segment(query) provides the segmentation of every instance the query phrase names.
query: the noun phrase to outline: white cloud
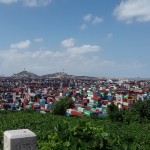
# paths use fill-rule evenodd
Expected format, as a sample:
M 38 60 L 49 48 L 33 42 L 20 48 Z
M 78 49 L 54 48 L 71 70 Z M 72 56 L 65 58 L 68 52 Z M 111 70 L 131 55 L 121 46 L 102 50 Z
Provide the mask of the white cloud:
M 99 46 L 95 45 L 84 45 L 80 47 L 75 47 L 67 49 L 67 51 L 73 55 L 83 54 L 91 52 L 97 52 L 101 50 L 101 48 Z
M 85 15 L 83 18 L 85 21 L 91 21 L 92 17 L 92 14 L 88 13 L 90 14 Z
M 99 24 L 103 22 L 103 18 L 96 16 L 94 16 L 90 13 L 88 14 L 83 17 L 83 21 L 86 22 L 86 23 L 82 24 L 80 27 L 81 30 L 83 30 L 87 29 L 88 25 L 87 27 L 87 23 L 88 23 L 92 24 L 96 24 L 94 25 Z
M 72 47 L 75 45 L 75 39 L 71 38 L 70 38 L 68 39 L 67 39 L 61 42 L 62 46 L 67 47 L 65 48 Z
M 0 3 L 6 4 L 10 4 L 18 2 L 22 2 L 25 6 L 32 7 L 45 6 L 49 5 L 49 3 L 50 5 L 53 0 L 0 0 Z
M 24 4 L 27 6 L 32 7 L 45 6 L 49 5 L 52 1 L 53 0 L 23 0 Z
M 103 19 L 99 17 L 96 16 L 92 21 L 93 24 L 99 24 L 103 22 Z
M 25 68 L 28 71 L 30 71 L 39 75 L 40 75 L 62 71 L 62 69 L 65 69 L 65 72 L 69 74 L 80 75 L 86 75 L 104 77 L 127 77 L 132 76 L 136 77 L 143 73 L 143 72 L 149 76 L 149 72 L 146 68 L 148 68 L 147 65 L 144 69 L 143 64 L 142 64 L 138 61 L 133 60 L 129 66 L 128 62 L 124 62 L 122 61 L 121 63 L 116 60 L 115 61 L 106 59 L 102 59 L 100 55 L 101 49 L 102 48 L 98 45 L 94 45 L 88 44 L 89 45 L 84 45 L 73 47 L 68 47 L 64 50 L 55 51 L 49 50 L 36 50 L 32 51 L 31 49 L 26 49 L 20 52 L 20 50 L 18 49 L 0 50 L 1 53 L 0 58 L 0 62 L 1 74 L 8 75 L 12 75 L 13 73 L 17 73 L 21 71 Z M 143 71 L 147 70 L 147 72 Z
M 117 19 L 121 21 L 125 21 L 127 23 L 132 23 L 133 21 L 142 22 L 149 22 L 150 20 L 150 0 L 122 0 L 122 1 L 119 6 L 116 7 L 113 13 L 117 18 Z
M 83 30 L 87 29 L 88 26 L 86 24 L 82 24 L 80 27 L 81 30 Z
M 35 41 L 33 42 L 35 42 L 39 43 L 44 41 L 43 38 L 37 38 L 33 40 Z
M 17 2 L 19 0 L 0 0 L 0 3 L 7 4 L 11 4 Z
M 105 40 L 109 40 L 113 38 L 113 34 L 112 33 L 108 33 L 105 39 Z
M 74 48 L 74 49 L 78 50 L 82 50 L 82 55 L 81 54 L 73 57 L 71 52 L 67 50 L 63 51 L 57 51 L 43 50 L 31 51 L 25 50 L 20 53 L 20 52 L 17 48 L 17 50 L 12 49 L 3 51 L 1 51 L 0 60 L 0 65 L 1 71 L 3 74 L 7 74 L 11 75 L 15 73 L 22 71 L 25 67 L 27 71 L 31 71 L 40 75 L 41 75 L 52 72 L 61 71 L 63 67 L 68 72 L 71 74 L 81 74 L 88 75 L 88 72 L 91 72 L 95 65 L 95 70 L 104 61 L 99 60 L 99 58 L 91 55 L 87 56 L 83 54 L 84 53 L 88 51 L 89 51 L 90 47 L 93 49 L 90 51 L 97 51 L 98 47 L 98 46 L 80 46 L 82 47 Z M 104 62 L 103 65 L 109 66 L 108 64 Z
M 10 48 L 11 47 L 13 49 L 24 49 L 29 47 L 31 43 L 29 40 L 25 40 L 27 41 L 21 41 L 18 43 L 11 44 Z
M 87 75 L 103 77 L 126 77 L 133 76 L 137 77 L 137 73 L 139 75 L 140 72 L 142 72 L 143 66 L 140 62 L 135 62 L 137 61 L 130 62 L 130 65 L 128 65 L 128 62 L 120 63 L 119 62 L 105 59 L 102 59 L 99 55 L 100 48 L 99 46 L 95 46 L 89 45 L 87 46 L 83 45 L 83 46 L 67 49 L 63 51 L 40 50 L 33 51 L 25 50 L 20 52 L 18 49 L 2 50 L 4 51 L 1 50 L 0 60 L 0 64 L 1 72 L 5 75 L 12 75 L 13 73 L 17 73 L 21 71 L 25 68 L 28 71 L 30 71 L 39 75 L 41 75 L 55 72 L 60 71 L 64 68 L 66 72 L 70 74 L 81 75 Z M 90 53 L 89 55 L 87 54 Z

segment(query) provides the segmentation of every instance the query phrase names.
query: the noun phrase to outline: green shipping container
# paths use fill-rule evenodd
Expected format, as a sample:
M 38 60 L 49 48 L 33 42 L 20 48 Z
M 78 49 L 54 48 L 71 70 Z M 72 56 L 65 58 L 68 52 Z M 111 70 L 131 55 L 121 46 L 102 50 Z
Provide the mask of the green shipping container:
M 91 108 L 92 111 L 96 111 L 96 108 Z
M 91 116 L 92 113 L 90 111 L 86 110 L 84 110 L 84 115 L 87 116 Z
M 100 101 L 95 101 L 95 104 L 100 104 Z
M 103 107 L 102 110 L 105 114 L 107 112 L 107 108 L 105 107 Z
M 89 93 L 92 95 L 94 95 L 94 92 L 92 91 Z

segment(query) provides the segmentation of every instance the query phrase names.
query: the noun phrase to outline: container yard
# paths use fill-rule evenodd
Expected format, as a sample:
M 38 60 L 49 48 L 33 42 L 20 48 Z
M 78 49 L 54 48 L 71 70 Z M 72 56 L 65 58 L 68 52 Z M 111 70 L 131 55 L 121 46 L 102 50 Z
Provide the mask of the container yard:
M 119 109 L 130 109 L 135 102 L 140 100 L 143 101 L 146 99 L 150 98 L 150 82 L 147 80 L 140 80 L 118 79 L 105 79 L 82 77 L 67 76 L 65 73 L 59 73 L 59 75 L 52 77 L 45 76 L 43 77 L 26 77 L 23 73 L 28 73 L 24 71 L 22 74 L 22 76 L 6 77 L 0 77 L 0 111 L 7 110 L 19 111 L 30 110 L 38 111 L 41 113 L 51 113 L 54 106 L 63 98 L 68 97 L 72 99 L 74 103 L 71 108 L 67 109 L 66 114 L 67 117 L 74 116 L 82 117 L 87 116 L 92 117 L 90 116 L 95 116 L 102 117 L 107 116 L 107 106 L 113 102 Z

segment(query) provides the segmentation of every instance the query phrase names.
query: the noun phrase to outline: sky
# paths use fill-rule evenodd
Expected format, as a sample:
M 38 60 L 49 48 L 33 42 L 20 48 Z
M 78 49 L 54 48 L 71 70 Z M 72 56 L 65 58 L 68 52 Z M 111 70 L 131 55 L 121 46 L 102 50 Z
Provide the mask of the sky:
M 75 75 L 82 75 L 100 77 L 132 78 L 133 77 L 150 78 L 150 17 L 150 0 L 0 0 L 0 75 L 9 76 L 24 70 L 29 71 L 38 75 L 43 75 L 63 71 L 68 74 Z

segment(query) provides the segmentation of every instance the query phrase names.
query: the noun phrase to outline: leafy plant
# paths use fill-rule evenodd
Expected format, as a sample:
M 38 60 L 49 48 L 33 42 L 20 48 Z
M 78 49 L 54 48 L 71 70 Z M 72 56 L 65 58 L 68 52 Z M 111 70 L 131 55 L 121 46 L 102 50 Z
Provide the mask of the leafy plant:
M 137 112 L 136 110 L 124 111 L 126 110 L 119 111 L 119 113 L 116 109 L 116 113 L 118 113 L 122 116 L 123 120 L 121 121 L 112 121 L 108 118 L 102 119 L 98 119 L 86 117 L 81 118 L 73 117 L 68 117 L 55 115 L 51 115 L 51 113 L 42 114 L 36 111 L 32 112 L 28 111 L 24 112 L 25 111 L 0 111 L 0 149 L 3 149 L 3 133 L 7 130 L 23 129 L 26 128 L 34 132 L 37 136 L 37 149 L 40 150 L 60 150 L 58 149 L 65 150 L 110 150 L 149 150 L 150 144 L 150 123 L 147 121 L 144 122 L 138 121 L 141 117 Z M 116 119 L 118 118 L 114 115 Z
M 141 101 L 137 101 L 133 106 L 133 108 L 136 112 L 137 113 L 143 118 L 148 118 L 146 119 L 150 120 L 150 101 L 148 98 L 147 100 Z
M 66 111 L 67 109 L 72 107 L 74 102 L 73 101 L 70 97 L 67 97 L 60 99 L 60 101 L 55 104 L 57 105 L 54 106 L 52 111 L 54 115 L 65 115 L 66 113 Z
M 114 103 L 112 103 L 108 106 L 107 111 L 108 115 L 111 121 L 118 122 L 123 122 L 123 118 L 121 110 L 120 112 L 118 108 Z

